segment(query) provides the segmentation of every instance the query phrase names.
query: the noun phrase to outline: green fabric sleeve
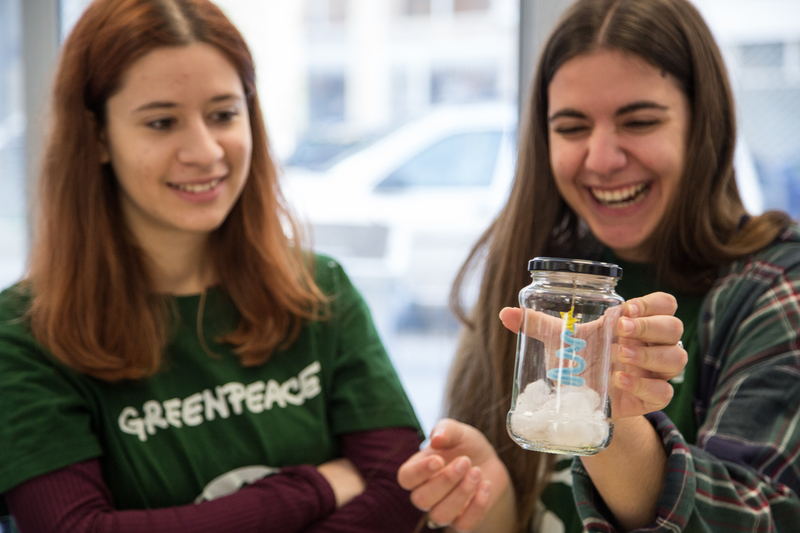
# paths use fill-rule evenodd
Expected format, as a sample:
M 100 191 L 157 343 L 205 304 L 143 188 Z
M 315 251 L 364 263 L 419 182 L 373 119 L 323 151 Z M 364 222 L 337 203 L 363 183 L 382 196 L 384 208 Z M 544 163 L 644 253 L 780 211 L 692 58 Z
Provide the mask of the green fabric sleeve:
M 101 447 L 92 429 L 90 409 L 80 392 L 64 374 L 69 371 L 53 363 L 43 348 L 33 339 L 23 318 L 24 310 L 20 296 L 13 288 L 0 293 L 0 406 L 0 494 L 31 478 L 102 454 Z
M 318 261 L 326 266 L 330 278 L 320 285 L 332 287 L 331 302 L 333 337 L 336 344 L 333 380 L 330 399 L 331 405 L 331 427 L 334 434 L 340 434 L 384 427 L 412 427 L 421 431 L 412 406 L 405 393 L 377 332 L 366 304 L 341 267 L 329 258 L 319 257 Z

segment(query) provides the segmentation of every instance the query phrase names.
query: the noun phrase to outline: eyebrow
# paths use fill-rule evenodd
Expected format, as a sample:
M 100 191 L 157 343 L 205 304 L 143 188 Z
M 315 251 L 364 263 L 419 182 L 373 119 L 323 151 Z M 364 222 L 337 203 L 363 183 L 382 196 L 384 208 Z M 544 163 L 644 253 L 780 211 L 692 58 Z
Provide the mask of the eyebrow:
M 169 109 L 178 107 L 178 104 L 170 101 L 153 101 L 142 105 L 135 109 L 134 112 L 138 112 L 156 109 Z M 221 94 L 211 98 L 209 102 L 216 103 L 231 100 L 242 100 L 241 96 L 234 94 Z
M 669 109 L 668 107 L 651 101 L 638 101 L 626 105 L 620 108 L 615 112 L 614 116 L 617 117 L 630 113 L 644 109 L 652 109 L 665 111 Z M 573 108 L 565 108 L 548 117 L 548 123 L 562 117 L 585 119 L 587 115 Z

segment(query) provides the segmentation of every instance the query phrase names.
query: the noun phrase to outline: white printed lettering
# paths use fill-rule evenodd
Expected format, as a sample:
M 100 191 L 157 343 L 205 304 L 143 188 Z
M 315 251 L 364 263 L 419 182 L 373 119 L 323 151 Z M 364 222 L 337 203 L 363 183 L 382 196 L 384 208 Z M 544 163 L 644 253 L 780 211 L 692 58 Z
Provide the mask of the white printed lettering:
M 298 380 L 294 376 L 281 385 L 281 394 L 287 403 L 298 406 L 304 404 L 304 397 L 300 394 L 292 394 L 291 390 L 299 391 Z
M 221 418 L 226 419 L 230 416 L 228 405 L 225 398 L 225 393 L 222 387 L 218 386 L 216 388 L 216 396 L 214 396 L 208 388 L 203 391 L 203 399 L 205 407 L 205 419 L 210 421 L 215 419 L 215 412 L 218 413 Z
M 178 398 L 163 401 L 163 405 L 165 413 L 165 417 L 169 424 L 178 428 L 182 427 L 181 414 L 181 400 Z
M 267 386 L 265 405 L 266 409 L 272 409 L 274 403 L 277 402 L 280 407 L 286 407 L 286 402 L 282 395 L 280 386 L 276 380 L 272 379 L 268 381 Z
M 264 409 L 264 388 L 265 386 L 263 381 L 257 381 L 250 384 L 246 387 L 246 405 L 249 410 L 254 413 L 261 413 Z
M 304 405 L 305 401 L 320 394 L 322 390 L 318 374 L 321 370 L 321 364 L 317 360 L 303 369 L 296 377 L 292 377 L 281 383 L 274 379 L 268 380 L 266 384 L 261 380 L 255 381 L 247 385 L 237 382 L 231 382 L 215 387 L 215 393 L 208 389 L 190 395 L 183 399 L 173 398 L 160 402 L 156 400 L 148 400 L 143 403 L 141 417 L 136 409 L 130 406 L 123 408 L 118 419 L 118 424 L 122 432 L 136 436 L 143 442 L 148 441 L 148 435 L 153 435 L 160 429 L 167 429 L 171 426 L 177 428 L 197 426 L 206 421 L 214 420 L 218 414 L 223 419 L 229 418 L 231 414 L 242 415 L 246 406 L 249 412 L 257 414 L 275 407 L 285 408 L 289 405 L 296 406 Z
M 147 435 L 145 431 L 144 424 L 138 414 L 137 410 L 132 407 L 126 407 L 123 410 L 118 419 L 120 429 L 125 433 L 135 435 L 143 442 L 147 440 Z
M 203 398 L 201 393 L 195 393 L 184 399 L 181 411 L 182 422 L 188 426 L 196 426 L 202 423 L 204 420 L 201 414 L 203 411 L 203 407 L 201 403 Z
M 235 382 L 231 382 L 224 385 L 223 389 L 228 396 L 228 400 L 235 414 L 240 415 L 243 413 L 242 403 L 245 397 L 245 387 L 241 383 Z
M 315 361 L 300 372 L 298 376 L 301 384 L 301 392 L 304 398 L 308 399 L 312 398 L 321 392 L 319 378 L 316 374 L 321 370 L 321 366 L 319 362 Z
M 163 416 L 163 412 L 161 404 L 153 399 L 143 404 L 143 409 L 145 416 L 144 423 L 148 434 L 155 435 L 157 426 L 165 430 L 168 426 L 168 422 Z

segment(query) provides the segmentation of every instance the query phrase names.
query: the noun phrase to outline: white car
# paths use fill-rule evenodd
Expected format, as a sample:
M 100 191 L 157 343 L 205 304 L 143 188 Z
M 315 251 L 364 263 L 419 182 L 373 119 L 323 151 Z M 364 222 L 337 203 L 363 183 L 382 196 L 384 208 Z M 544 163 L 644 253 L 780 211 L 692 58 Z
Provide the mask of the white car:
M 441 108 L 402 126 L 353 153 L 343 156 L 325 171 L 287 165 L 282 186 L 290 204 L 311 226 L 314 249 L 338 259 L 363 292 L 378 291 L 376 295 L 364 294 L 375 308 L 375 298 L 402 296 L 410 304 L 426 307 L 445 307 L 453 278 L 473 245 L 495 216 L 507 198 L 514 171 L 517 114 L 515 107 L 500 103 Z

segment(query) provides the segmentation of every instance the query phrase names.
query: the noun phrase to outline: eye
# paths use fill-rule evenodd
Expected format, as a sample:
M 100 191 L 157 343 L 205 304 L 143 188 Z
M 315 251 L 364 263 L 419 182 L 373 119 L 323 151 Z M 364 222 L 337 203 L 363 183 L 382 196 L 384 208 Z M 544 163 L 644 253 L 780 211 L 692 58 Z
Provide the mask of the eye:
M 236 109 L 225 109 L 212 113 L 212 120 L 219 123 L 228 123 L 232 121 L 239 115 L 239 111 Z
M 177 121 L 173 118 L 161 118 L 150 121 L 146 125 L 150 128 L 159 131 L 165 131 L 171 128 Z
M 647 131 L 653 128 L 661 123 L 661 121 L 656 119 L 642 119 L 638 120 L 630 120 L 625 122 L 624 125 L 627 129 L 638 132 L 642 132 Z
M 584 124 L 562 124 L 554 126 L 552 129 L 555 133 L 564 137 L 575 137 L 579 136 L 584 133 L 589 131 L 589 126 Z

